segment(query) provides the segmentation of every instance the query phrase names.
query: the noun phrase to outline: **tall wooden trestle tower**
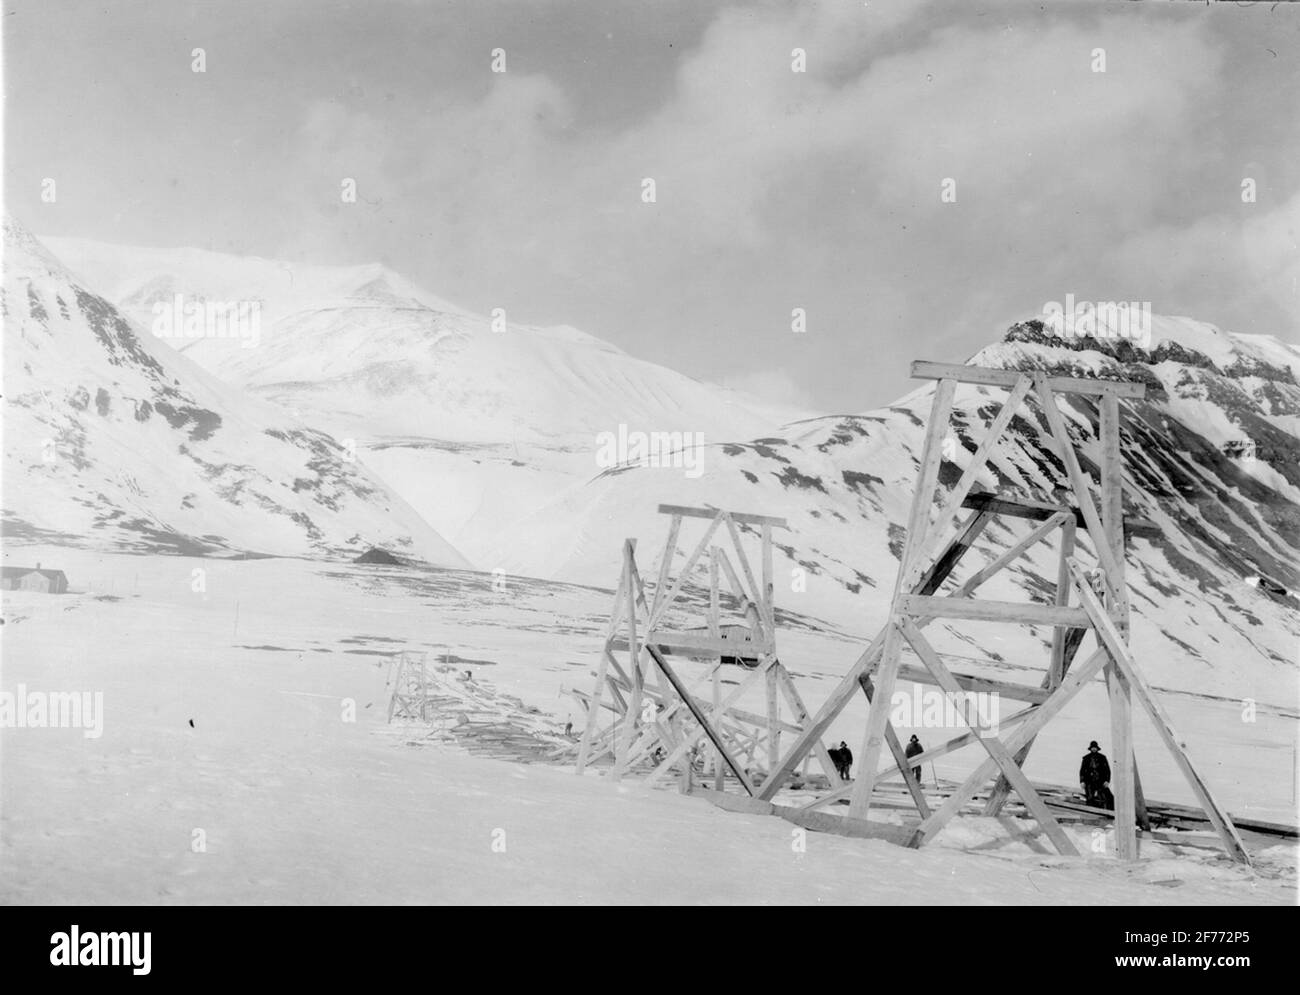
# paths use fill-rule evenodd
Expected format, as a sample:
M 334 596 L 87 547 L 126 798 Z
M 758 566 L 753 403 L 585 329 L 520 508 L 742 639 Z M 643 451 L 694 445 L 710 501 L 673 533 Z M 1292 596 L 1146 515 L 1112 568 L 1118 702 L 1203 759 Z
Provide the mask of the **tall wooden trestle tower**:
M 917 848 L 933 837 L 992 780 L 983 814 L 997 815 L 1013 790 L 1060 854 L 1077 855 L 1076 848 L 1022 770 L 1037 734 L 1099 673 L 1104 675 L 1109 701 L 1117 855 L 1137 859 L 1137 824 L 1147 822 L 1132 744 L 1132 700 L 1137 697 L 1233 860 L 1250 861 L 1234 825 L 1188 757 L 1186 748 L 1129 650 L 1129 605 L 1125 574 L 1125 522 L 1122 514 L 1121 399 L 1142 400 L 1146 388 L 1140 384 L 916 361 L 911 375 L 938 381 L 923 445 L 918 478 L 888 620 L 811 719 L 775 656 L 769 530 L 778 520 L 699 509 L 660 508 L 675 515 L 653 600 L 647 607 L 629 540 L 624 549 L 624 570 L 578 757 L 579 773 L 597 750 L 614 752 L 616 774 L 663 743 L 668 751 L 649 779 L 654 782 L 683 757 L 701 735 L 709 736 L 721 765 L 727 765 L 750 795 L 769 802 L 812 752 L 820 759 L 833 788 L 805 807 L 811 809 L 848 797 L 848 819 L 867 819 L 875 786 L 896 767 L 921 818 L 908 843 Z M 922 632 L 935 619 L 1051 626 L 1054 632 L 1046 674 L 1037 688 L 952 674 Z M 971 493 L 999 440 L 1032 392 L 1045 418 L 1047 434 L 1065 472 L 1074 503 L 1046 504 Z M 707 710 L 685 690 L 662 656 L 663 644 L 726 656 L 716 611 L 719 561 L 751 614 L 757 666 L 752 675 L 719 701 L 715 665 L 713 709 Z M 907 680 L 936 685 L 963 706 L 969 732 L 908 759 L 890 721 L 892 694 L 900 674 Z M 705 636 L 660 632 L 664 609 L 676 596 L 716 528 L 725 522 L 743 562 L 750 598 L 723 559 L 712 555 L 710 630 Z M 943 494 L 937 483 L 957 383 L 1004 388 L 1008 396 L 954 487 Z M 1059 529 L 1062 538 L 1053 605 L 972 598 L 984 582 Z M 856 781 L 847 785 L 837 777 L 820 739 L 860 689 L 870 702 Z M 728 745 L 745 741 L 744 717 L 761 726 L 763 718 L 734 710 L 734 704 L 761 675 L 768 676 L 768 770 L 756 789 Z M 1028 535 L 946 594 L 940 592 L 958 564 L 995 515 L 1036 521 Z M 932 809 L 911 771 L 926 761 L 977 743 L 989 755 L 939 807 Z M 1057 405 L 1057 394 L 1078 395 L 1096 405 L 1099 444 L 1099 507 Z M 670 591 L 666 583 L 682 515 L 713 517 L 713 523 Z M 643 709 L 645 659 L 652 661 L 677 693 L 677 701 L 657 713 Z M 986 690 L 1028 706 L 986 728 L 967 694 Z M 762 525 L 763 586 L 757 585 L 739 547 L 737 521 Z M 781 722 L 774 712 L 777 688 L 784 688 L 795 715 L 793 743 L 778 761 Z M 619 720 L 600 737 L 593 734 L 607 682 Z M 1095 636 L 1095 649 L 1079 665 L 1072 662 L 1088 632 Z M 630 676 L 620 667 L 613 651 L 627 647 L 635 665 Z M 689 735 L 680 730 L 683 705 L 699 723 Z M 923 667 L 902 665 L 903 647 L 909 647 Z M 1092 569 L 1080 556 L 1083 538 L 1091 546 Z M 949 539 L 952 521 L 964 509 L 969 512 Z M 887 745 L 893 762 L 881 770 L 881 753 Z

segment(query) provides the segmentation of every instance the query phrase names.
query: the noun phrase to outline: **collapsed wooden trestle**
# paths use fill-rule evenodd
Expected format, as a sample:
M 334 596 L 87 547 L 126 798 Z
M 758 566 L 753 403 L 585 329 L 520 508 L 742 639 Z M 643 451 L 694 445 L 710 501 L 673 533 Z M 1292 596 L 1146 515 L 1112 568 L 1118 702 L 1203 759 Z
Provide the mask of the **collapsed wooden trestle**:
M 772 576 L 772 529 L 787 527 L 783 519 L 715 509 L 662 505 L 659 512 L 672 516 L 657 581 L 648 600 L 637 564 L 634 539 L 624 543 L 622 569 L 592 693 L 573 692 L 588 711 L 577 754 L 577 773 L 597 760 L 612 756 L 615 779 L 639 765 L 653 765 L 646 783 L 655 783 L 674 770 L 689 781 L 698 761 L 711 775 L 718 790 L 730 776 L 751 796 L 755 794 L 754 775 L 777 765 L 782 733 L 803 733 L 810 716 L 791 678 L 777 657 Z M 671 629 L 666 620 L 672 607 L 682 608 L 683 586 L 703 557 L 707 557 L 709 586 L 703 626 Z M 708 525 L 673 581 L 672 569 L 684 520 L 707 519 Z M 676 654 L 706 661 L 708 670 L 697 686 L 688 688 L 672 658 Z M 766 688 L 766 711 L 762 715 L 741 709 L 736 702 L 760 683 Z M 760 532 L 760 583 L 741 538 L 741 527 Z M 818 741 L 803 752 L 814 753 L 834 785 L 842 783 L 824 747 Z M 721 579 L 731 590 L 734 620 L 723 614 Z M 724 669 L 744 677 L 722 694 Z M 710 544 L 721 530 L 730 544 Z

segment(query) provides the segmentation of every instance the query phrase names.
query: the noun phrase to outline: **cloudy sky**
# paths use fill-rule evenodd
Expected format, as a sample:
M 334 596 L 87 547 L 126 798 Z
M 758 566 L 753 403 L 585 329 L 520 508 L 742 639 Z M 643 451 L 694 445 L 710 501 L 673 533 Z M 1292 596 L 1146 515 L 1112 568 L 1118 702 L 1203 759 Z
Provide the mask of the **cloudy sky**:
M 887 402 L 910 387 L 905 368 L 912 357 L 959 361 L 1049 300 L 1135 300 L 1239 330 L 1300 340 L 1300 4 L 835 0 L 730 5 L 699 0 L 429 0 L 134 1 L 109 7 L 61 0 L 24 0 L 4 6 L 6 208 L 37 233 L 325 262 L 383 261 L 440 296 L 481 311 L 504 306 L 513 321 L 572 324 L 683 372 L 826 410 L 857 411 Z M 341 202 L 342 178 L 356 179 L 358 203 Z M 43 178 L 57 179 L 57 203 L 41 203 Z M 791 332 L 792 309 L 806 309 L 807 333 Z M 192 72 L 193 49 L 204 48 L 207 72 Z M 493 49 L 505 50 L 505 73 L 493 73 Z M 655 203 L 643 202 L 643 179 L 655 180 Z M 794 49 L 806 52 L 806 72 L 793 72 Z M 1244 179 L 1254 181 L 1255 201 L 1242 201 Z M 943 202 L 944 181 L 955 182 L 956 201 Z

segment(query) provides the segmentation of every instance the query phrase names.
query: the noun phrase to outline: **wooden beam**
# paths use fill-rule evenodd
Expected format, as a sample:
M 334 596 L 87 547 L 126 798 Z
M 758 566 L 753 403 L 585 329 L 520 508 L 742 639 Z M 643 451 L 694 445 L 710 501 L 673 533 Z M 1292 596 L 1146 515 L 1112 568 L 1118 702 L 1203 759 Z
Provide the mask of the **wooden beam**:
M 1063 526 L 1055 594 L 1055 604 L 1061 607 L 1069 607 L 1072 586 L 1069 563 L 1074 554 L 1077 524 L 1071 520 Z M 1053 634 L 1049 671 L 1043 686 L 1053 690 L 1063 677 L 1078 646 L 1078 640 L 1074 641 L 1073 650 L 1069 646 L 1071 632 L 1078 632 L 1081 638 L 1084 630 L 1070 630 L 1055 628 Z
M 899 600 L 916 567 L 916 560 L 926 547 L 930 513 L 938 481 L 938 473 L 942 458 L 942 439 L 949 427 L 956 382 L 951 378 L 942 378 L 936 388 L 921 452 L 919 472 L 910 512 L 904 549 L 892 595 L 890 623 L 886 627 L 879 668 L 878 696 L 869 709 L 860 758 L 860 772 L 851 797 L 849 816 L 855 818 L 866 819 L 869 811 L 871 792 L 876 778 L 880 752 L 884 744 L 890 706 L 899 663 L 901 637 L 896 624 L 900 609 Z
M 761 528 L 761 561 L 760 566 L 762 578 L 762 603 L 761 610 L 764 615 L 768 630 L 774 640 L 775 633 L 775 616 L 771 526 L 765 523 Z
M 926 547 L 933 501 L 938 481 L 938 474 L 942 460 L 942 440 L 950 426 L 952 403 L 955 391 L 955 381 L 943 378 L 936 388 L 920 456 L 920 465 L 907 525 L 903 551 L 893 590 L 893 598 L 897 598 L 900 592 L 910 590 L 913 570 Z
M 638 643 L 636 617 L 636 571 L 633 540 L 628 539 L 624 545 L 624 568 L 627 578 L 626 590 L 627 602 L 626 615 L 627 635 L 632 671 L 632 690 L 623 720 L 623 730 L 617 741 L 614 766 L 611 775 L 617 781 L 623 774 L 627 757 L 640 716 L 641 702 L 644 686 L 644 675 L 641 662 L 641 648 Z
M 972 512 L 962 524 L 958 533 L 923 575 L 910 593 L 918 593 L 927 595 L 935 593 L 949 576 L 993 518 L 993 513 L 978 510 Z
M 770 626 L 765 620 L 765 615 L 760 605 L 756 604 L 734 569 L 724 548 L 715 546 L 717 557 L 726 577 L 729 586 L 740 605 L 741 614 L 745 617 L 745 624 L 751 627 L 756 634 L 756 646 L 766 646 L 769 652 L 776 653 L 774 620 Z M 737 544 L 737 554 L 744 561 L 744 554 Z
M 658 506 L 658 513 L 708 519 L 717 517 L 722 509 L 682 506 L 662 504 Z M 728 512 L 735 521 L 746 524 L 761 525 L 765 524 L 778 528 L 788 528 L 787 520 L 783 518 L 738 512 Z
M 683 518 L 679 515 L 672 515 L 668 537 L 665 543 L 655 587 L 653 603 L 649 612 L 649 618 L 657 618 L 659 613 L 662 599 L 666 591 L 667 580 L 671 572 L 673 558 L 677 547 L 677 542 Z
M 969 700 L 961 697 L 961 688 L 920 631 L 911 621 L 904 619 L 900 625 L 900 631 L 946 693 L 963 701 L 962 716 L 983 747 L 1016 791 L 1027 808 L 1059 852 L 1066 856 L 1077 856 L 1078 852 L 1046 805 L 1027 779 L 1002 741 L 988 729 L 981 726 Z
M 749 673 L 748 677 L 729 692 L 718 707 L 708 712 L 706 718 L 721 718 L 726 712 L 754 683 L 765 675 L 766 671 L 774 662 L 774 658 L 769 656 L 760 661 L 759 667 Z M 676 763 L 705 732 L 702 727 L 687 734 L 674 750 L 670 751 L 666 757 L 650 775 L 645 783 L 649 786 L 656 782 L 666 770 Z M 754 794 L 753 787 L 741 772 L 740 781 L 750 795 Z M 714 745 L 719 748 L 729 766 L 733 764 L 725 749 L 715 741 Z M 652 655 L 657 655 L 657 650 L 651 647 Z
M 765 714 L 761 714 L 737 707 L 733 704 L 727 711 L 728 716 L 738 720 L 752 724 L 757 727 L 766 730 L 768 726 L 768 718 Z M 778 730 L 797 733 L 802 731 L 802 726 L 784 719 L 778 718 L 777 723 Z
M 692 735 L 692 741 L 698 738 L 700 730 L 706 735 L 750 796 L 755 795 L 755 790 L 744 771 L 729 754 L 720 736 L 713 727 L 708 716 L 695 702 L 693 698 L 664 658 L 652 647 L 647 647 L 649 655 L 691 711 L 699 725 L 700 729 Z M 677 748 L 672 750 L 670 756 L 680 751 L 683 756 L 689 749 L 688 741 L 684 738 Z M 654 774 L 658 774 L 665 766 L 661 766 Z M 665 760 L 663 765 L 668 765 L 669 761 Z
M 912 595 L 904 595 L 899 598 L 899 612 L 918 618 L 944 618 L 1049 625 L 1083 628 L 1089 625 L 1088 615 L 1080 609 L 1051 605 L 951 597 Z
M 889 723 L 889 712 L 899 664 L 902 638 L 896 619 L 892 618 L 885 628 L 885 635 L 878 672 L 881 679 L 876 699 L 870 705 L 860 754 L 858 775 L 854 782 L 850 800 L 849 816 L 853 818 L 866 819 L 869 813 L 870 797 L 879 773 L 879 757 Z
M 722 551 L 716 546 L 710 548 L 709 565 L 709 597 L 708 626 L 711 636 L 720 636 L 720 603 L 718 554 Z M 720 701 L 720 686 L 721 656 L 712 667 L 711 680 L 712 702 L 713 714 L 717 714 Z M 714 748 L 713 755 L 714 789 L 720 791 L 724 788 L 723 760 L 721 751 Z
M 768 670 L 766 682 L 766 714 L 768 770 L 772 770 L 778 765 L 780 756 L 780 737 L 781 725 L 776 674 L 776 665 Z
M 911 377 L 919 379 L 951 379 L 962 383 L 1009 388 L 1013 387 L 1020 374 L 1015 371 L 963 365 L 939 363 L 917 360 L 911 364 Z M 1130 399 L 1143 399 L 1147 392 L 1144 384 L 1128 381 L 1050 377 L 1049 382 L 1053 389 L 1069 393 L 1080 393 L 1094 396 L 1107 394 Z
M 773 668 L 777 675 L 778 681 L 799 726 L 800 733 L 810 722 L 810 715 L 791 677 L 778 660 Z M 847 783 L 842 781 L 824 745 L 818 740 L 813 750 L 830 784 Z M 770 765 L 769 772 L 775 769 L 776 765 Z
M 704 535 L 688 557 L 684 566 L 667 595 L 661 601 L 656 591 L 656 599 L 657 609 L 649 618 L 647 628 L 652 630 L 659 622 L 661 617 L 676 599 L 682 587 L 694 568 L 699 557 L 708 546 L 709 542 L 720 523 L 720 518 L 715 518 L 710 523 Z
M 1042 540 L 1056 528 L 1070 520 L 1070 516 L 1064 512 L 1052 516 L 1036 527 L 1030 533 L 1008 549 L 992 562 L 978 571 L 954 590 L 952 597 L 966 597 L 998 572 L 1019 557 L 1031 546 Z
M 646 635 L 643 642 L 650 643 L 668 651 L 702 655 L 751 656 L 755 658 L 772 648 L 769 643 L 761 639 L 752 641 L 728 638 L 725 634 L 715 638 L 705 633 L 677 632 L 656 630 Z M 625 640 L 615 637 L 611 644 L 615 648 L 621 650 L 628 648 Z
M 1230 856 L 1241 863 L 1250 864 L 1250 858 L 1230 818 L 1217 802 L 1187 754 L 1186 745 L 1178 736 L 1166 712 L 1138 669 L 1120 633 L 1101 605 L 1088 583 L 1084 569 L 1075 561 L 1071 561 L 1071 569 L 1080 600 L 1093 622 L 1095 630 L 1112 659 L 1123 672 L 1133 690 L 1215 828 Z
M 768 623 L 763 607 L 763 597 L 742 544 L 740 534 L 735 522 L 728 513 L 724 512 L 723 518 L 733 543 L 734 548 L 750 593 L 750 599 L 755 605 L 765 627 Z
M 920 784 L 911 771 L 916 764 L 906 756 L 906 751 L 891 723 L 887 723 L 885 730 L 886 740 L 895 764 L 901 775 L 920 816 L 924 819 L 930 815 L 931 811 Z M 864 674 L 859 682 L 870 707 L 874 693 L 874 687 L 870 677 Z M 863 769 L 860 765 L 859 772 L 860 777 Z
M 1073 515 L 1076 525 L 1086 526 L 1082 511 L 1048 503 L 1017 498 L 1013 499 L 985 492 L 968 495 L 961 506 L 968 509 L 987 510 L 1000 516 L 1022 518 L 1042 521 L 1054 514 L 1064 512 Z M 1130 516 L 1124 519 L 1125 534 L 1129 537 L 1158 537 L 1164 533 L 1158 524 L 1147 518 Z
M 668 698 L 666 694 L 656 695 L 648 690 L 647 695 L 655 700 L 659 708 L 656 727 L 643 733 L 635 743 L 626 760 L 625 767 L 631 769 L 644 760 L 661 738 L 658 732 L 658 721 L 678 721 L 682 709 L 686 708 L 686 703 L 679 697 Z M 707 673 L 697 680 L 688 691 L 699 701 L 696 692 L 709 682 L 719 669 L 716 665 L 711 668 L 712 673 Z M 717 720 L 719 728 L 723 727 L 726 719 L 736 715 L 736 710 L 733 706 Z M 611 676 L 610 685 L 615 697 L 619 697 L 619 683 Z M 673 749 L 680 740 L 679 736 L 669 737 L 668 750 Z M 630 679 L 622 675 L 622 686 L 630 691 L 631 685 Z M 622 708 L 625 713 L 628 707 L 623 702 Z M 611 661 L 616 664 L 611 654 Z
M 819 744 L 826 730 L 855 694 L 860 675 L 871 671 L 878 663 L 883 646 L 884 632 L 883 628 L 852 665 L 785 756 L 777 770 L 769 773 L 760 790 L 760 797 L 770 801 L 814 744 Z M 915 592 L 930 594 L 937 590 L 961 561 L 991 517 L 987 512 L 973 512 L 963 529 L 917 584 Z
M 575 765 L 575 773 L 582 776 L 590 759 L 590 752 L 598 718 L 610 653 L 607 644 L 598 663 L 592 706 L 588 710 L 587 717 Z M 618 587 L 611 610 L 611 618 L 606 633 L 606 644 L 617 629 L 628 578 L 626 568 L 621 573 Z
M 1054 440 L 1059 455 L 1066 469 L 1077 504 L 1083 515 L 1087 531 L 1099 562 L 1108 577 L 1122 576 L 1122 571 L 1118 568 L 1106 533 L 1093 501 L 1090 481 L 1081 469 L 1074 446 L 1046 376 L 1037 372 L 1034 376 L 1036 392 L 1050 428 L 1050 437 Z
M 1101 408 L 1101 430 L 1104 452 L 1102 480 L 1103 523 L 1112 537 L 1117 565 L 1123 573 L 1126 569 L 1125 541 L 1133 533 L 1126 518 L 1123 529 L 1115 528 L 1114 523 L 1122 519 L 1124 481 L 1120 432 L 1121 426 L 1121 412 L 1117 400 L 1103 397 Z M 1135 753 L 1131 761 L 1135 817 L 1138 827 L 1149 832 L 1151 827 Z M 1122 573 L 1118 580 L 1121 615 L 1121 632 L 1128 637 L 1129 601 L 1126 580 Z M 1131 713 L 1131 697 L 1125 681 L 1121 686 L 1126 705 Z M 1130 744 L 1132 739 L 1130 723 Z
M 1075 512 L 1078 524 L 1084 524 L 1077 510 L 1061 505 L 1021 498 L 1010 498 L 987 492 L 979 492 L 968 495 L 962 505 L 969 509 L 986 510 L 1000 516 L 1011 517 L 1042 521 L 1062 512 Z
M 975 743 L 977 737 L 974 732 L 966 732 L 938 746 L 927 749 L 921 753 L 907 759 L 909 767 L 918 767 Z M 814 809 L 848 797 L 852 786 L 846 783 L 844 786 L 816 799 L 802 807 L 806 809 Z M 999 722 L 1000 729 L 1005 729 L 1030 717 L 1036 710 L 1038 706 L 1030 706 Z M 881 771 L 877 783 L 891 772 L 887 767 Z
M 910 590 L 923 565 L 931 560 L 932 552 L 953 517 L 957 512 L 987 463 L 996 445 L 1020 407 L 1031 386 L 1029 377 L 1020 376 L 955 486 L 942 502 L 941 510 L 935 520 L 933 534 L 926 537 L 923 547 L 917 548 L 908 576 L 904 578 L 900 590 Z
M 1100 648 L 1082 665 L 1074 669 L 1061 684 L 1046 703 L 1035 707 L 1034 711 L 1004 743 L 1008 751 L 1014 753 L 1035 737 L 1052 717 L 1060 712 L 1083 686 L 1100 672 L 1107 658 L 1106 650 Z M 908 845 L 914 848 L 920 847 L 952 818 L 998 770 L 998 765 L 991 757 L 979 766 L 930 818 L 923 820 L 913 833 Z
M 739 601 L 742 616 L 747 614 L 749 607 L 752 603 L 750 596 L 732 566 L 728 555 L 723 547 L 713 547 L 733 595 Z
M 1050 692 L 1057 687 L 1067 670 L 1086 630 L 1054 627 L 1048 671 L 1042 680 L 1042 689 Z M 1058 572 L 1055 595 L 1055 605 L 1069 606 L 1072 582 L 1067 563 L 1073 554 L 1077 524 L 1072 518 L 1062 525 L 1062 536 L 1058 559 Z M 987 816 L 997 817 L 1010 794 L 1011 784 L 1000 775 L 990 794 L 983 813 Z M 1032 738 L 1015 755 L 1016 764 L 1023 769 L 1033 746 Z
M 1111 595 L 1110 608 L 1122 636 L 1127 639 L 1129 620 L 1129 605 L 1125 571 L 1125 544 L 1122 523 L 1122 461 L 1119 401 L 1114 396 L 1102 396 L 1099 401 L 1101 454 L 1099 471 L 1102 522 L 1116 571 L 1115 575 L 1109 577 Z M 1131 695 L 1126 679 L 1113 663 L 1105 669 L 1110 709 L 1113 796 L 1115 800 L 1117 855 L 1124 860 L 1137 860 L 1135 768 L 1134 762 Z
M 972 731 L 955 737 L 936 747 L 929 748 L 911 758 L 911 766 L 919 766 L 924 763 L 930 762 L 974 743 L 977 737 Z M 1006 729 L 1031 717 L 1039 706 L 1034 704 L 1008 717 L 999 719 L 999 730 Z
M 952 674 L 954 678 L 963 690 L 975 692 L 989 693 L 1019 701 L 1041 704 L 1050 697 L 1050 693 L 1045 690 L 998 680 L 977 677 L 964 674 Z M 902 682 L 910 681 L 920 684 L 936 684 L 935 680 L 927 669 L 902 664 L 899 669 L 898 680 Z

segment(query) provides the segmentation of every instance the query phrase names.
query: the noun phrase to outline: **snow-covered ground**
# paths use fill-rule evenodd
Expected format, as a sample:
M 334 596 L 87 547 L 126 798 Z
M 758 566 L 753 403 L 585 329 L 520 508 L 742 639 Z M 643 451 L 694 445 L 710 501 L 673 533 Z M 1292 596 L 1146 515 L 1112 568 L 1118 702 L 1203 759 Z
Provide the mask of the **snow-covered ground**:
M 103 692 L 103 732 L 95 739 L 76 729 L 0 729 L 0 901 L 101 903 L 482 902 L 1136 904 L 1295 903 L 1297 848 L 1253 841 L 1254 870 L 1234 866 L 1212 848 L 1143 843 L 1143 861 L 1130 867 L 1092 849 L 1094 829 L 1071 827 L 1085 860 L 1057 858 L 1026 821 L 960 818 L 923 851 L 909 851 L 888 842 L 809 833 L 801 853 L 796 828 L 781 819 L 721 811 L 702 800 L 593 775 L 578 779 L 565 766 L 486 759 L 413 723 L 386 723 L 391 654 L 398 649 L 427 650 L 476 701 L 517 701 L 545 737 L 557 742 L 576 708 L 563 690 L 588 687 L 611 594 L 595 589 L 509 577 L 500 591 L 489 573 L 359 566 L 290 559 L 239 561 L 116 554 L 8 544 L 6 562 L 37 560 L 67 572 L 74 592 L 64 597 L 5 591 L 1 690 Z M 1237 814 L 1295 821 L 1296 716 L 1265 708 L 1245 726 L 1239 703 L 1170 693 L 1163 699 L 1219 798 Z M 1039 739 L 1027 769 L 1035 780 L 1070 784 L 1087 739 L 1108 740 L 1102 688 L 1088 688 Z M 816 708 L 862 647 L 860 641 L 809 623 L 780 633 L 781 653 L 810 707 Z M 1192 800 L 1148 725 L 1139 719 L 1135 744 L 1148 797 L 1177 802 Z M 933 773 L 952 780 L 978 761 L 970 749 L 944 759 Z M 827 738 L 860 741 L 862 715 L 849 709 Z M 1203 834 L 1184 834 L 1188 844 L 1211 842 Z

